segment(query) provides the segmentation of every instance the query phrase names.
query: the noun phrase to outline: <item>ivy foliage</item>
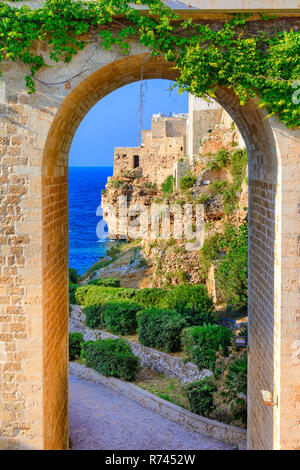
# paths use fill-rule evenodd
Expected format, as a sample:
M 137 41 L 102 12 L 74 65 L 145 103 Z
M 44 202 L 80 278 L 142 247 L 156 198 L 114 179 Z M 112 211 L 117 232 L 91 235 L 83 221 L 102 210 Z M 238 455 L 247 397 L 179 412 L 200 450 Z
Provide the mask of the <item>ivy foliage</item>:
M 37 41 L 45 41 L 48 45 L 49 59 L 56 62 L 63 60 L 68 63 L 78 51 L 83 49 L 89 41 L 97 39 L 106 50 L 117 44 L 126 56 L 130 51 L 130 38 L 134 37 L 151 50 L 153 55 L 162 55 L 178 69 L 180 75 L 177 81 L 180 91 L 186 90 L 199 97 L 215 96 L 216 86 L 224 86 L 233 89 L 243 106 L 252 97 L 258 95 L 260 99 L 259 106 L 266 107 L 270 115 L 277 114 L 283 123 L 289 127 L 300 126 L 300 108 L 297 99 L 292 100 L 295 84 L 300 75 L 300 33 L 293 30 L 277 30 L 275 26 L 272 33 L 260 32 L 251 33 L 247 25 L 248 15 L 232 15 L 231 19 L 221 24 L 219 28 L 193 19 L 184 20 L 159 0 L 134 0 L 130 2 L 125 0 L 45 0 L 41 7 L 33 9 L 27 6 L 4 2 L 0 2 L 0 62 L 5 59 L 15 61 L 20 60 L 27 65 L 29 71 L 25 77 L 26 84 L 31 94 L 35 91 L 35 74 L 43 67 L 48 66 L 44 55 L 34 46 Z M 262 20 L 269 21 L 268 17 L 262 14 Z M 143 8 L 148 5 L 147 15 Z

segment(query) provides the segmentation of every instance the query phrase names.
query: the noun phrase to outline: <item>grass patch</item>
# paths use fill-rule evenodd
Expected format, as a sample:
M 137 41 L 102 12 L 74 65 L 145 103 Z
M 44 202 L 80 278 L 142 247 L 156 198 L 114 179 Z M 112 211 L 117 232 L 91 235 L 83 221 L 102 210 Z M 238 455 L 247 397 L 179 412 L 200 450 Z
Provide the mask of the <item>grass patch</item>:
M 144 369 L 138 373 L 136 379 L 133 383 L 138 386 L 147 391 L 163 399 L 181 407 L 190 410 L 189 403 L 187 398 L 184 392 L 183 387 L 180 381 L 176 378 L 166 377 L 162 375 L 148 369 Z

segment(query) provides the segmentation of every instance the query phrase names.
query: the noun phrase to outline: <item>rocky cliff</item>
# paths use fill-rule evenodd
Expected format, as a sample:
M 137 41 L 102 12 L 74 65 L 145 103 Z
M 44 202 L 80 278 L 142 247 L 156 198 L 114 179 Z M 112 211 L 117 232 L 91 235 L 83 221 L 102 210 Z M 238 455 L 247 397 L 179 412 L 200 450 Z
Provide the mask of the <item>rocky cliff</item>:
M 102 205 L 104 212 L 104 219 L 107 221 L 111 239 L 120 239 L 131 240 L 129 227 L 136 225 L 141 214 L 139 209 L 142 205 L 149 212 L 152 203 L 165 203 L 169 205 L 176 203 L 183 208 L 185 204 L 199 204 L 204 206 L 204 229 L 205 239 L 217 233 L 223 233 L 225 227 L 229 225 L 237 227 L 247 219 L 248 206 L 247 159 L 243 141 L 238 130 L 232 122 L 227 122 L 208 132 L 199 143 L 199 153 L 195 158 L 188 175 L 185 185 L 180 182 L 176 186 L 174 180 L 168 192 L 165 187 L 159 186 L 140 175 L 138 171 L 127 172 L 126 176 L 110 178 L 102 195 Z M 166 286 L 183 282 L 196 283 L 207 281 L 199 260 L 199 248 L 194 250 L 187 250 L 187 239 L 177 240 L 173 237 L 171 217 L 171 233 L 169 239 L 152 239 L 149 230 L 140 231 L 138 236 L 141 249 L 140 255 L 146 260 L 149 268 L 142 281 L 144 287 L 149 286 Z M 119 200 L 125 197 L 128 204 L 128 212 L 126 216 L 119 211 Z M 191 223 L 195 224 L 195 212 Z M 115 211 L 112 218 L 111 209 Z

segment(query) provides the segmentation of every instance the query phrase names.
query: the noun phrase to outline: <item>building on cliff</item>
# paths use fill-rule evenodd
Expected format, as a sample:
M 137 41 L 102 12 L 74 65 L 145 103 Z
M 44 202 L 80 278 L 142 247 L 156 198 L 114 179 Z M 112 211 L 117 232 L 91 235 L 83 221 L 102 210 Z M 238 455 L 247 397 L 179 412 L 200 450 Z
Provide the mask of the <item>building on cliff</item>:
M 202 99 L 197 98 L 191 94 L 189 96 L 189 110 L 187 122 L 186 133 L 187 154 L 191 165 L 194 161 L 194 156 L 199 154 L 199 148 L 201 145 L 201 141 L 208 131 L 215 129 L 215 127 L 223 121 L 224 110 L 216 101 L 207 102 Z
M 160 113 L 152 116 L 152 123 L 151 130 L 142 130 L 142 145 L 135 147 L 116 147 L 114 153 L 113 176 L 109 178 L 105 190 L 102 195 L 102 202 L 103 216 L 108 225 L 109 234 L 110 238 L 131 239 L 129 225 L 133 226 L 141 216 L 143 207 L 149 211 L 153 200 L 161 200 L 161 184 L 170 176 L 174 177 L 176 191 L 180 191 L 179 185 L 181 178 L 190 172 L 197 177 L 197 186 L 201 186 L 203 182 L 217 181 L 225 179 L 224 172 L 205 168 L 211 156 L 223 148 L 229 151 L 233 148 L 244 148 L 245 146 L 239 131 L 226 111 L 216 102 L 208 103 L 203 100 L 190 95 L 189 100 L 189 113 L 164 115 Z M 147 237 L 148 231 L 145 227 L 141 233 L 142 238 Z
M 170 115 L 156 114 L 152 118 L 152 126 L 151 130 L 142 130 L 142 144 L 138 147 L 116 147 L 114 154 L 113 178 L 123 177 L 133 172 L 140 176 L 148 179 L 150 183 L 161 184 L 169 175 L 173 173 L 173 164 L 186 156 L 186 127 L 188 114 L 174 114 Z

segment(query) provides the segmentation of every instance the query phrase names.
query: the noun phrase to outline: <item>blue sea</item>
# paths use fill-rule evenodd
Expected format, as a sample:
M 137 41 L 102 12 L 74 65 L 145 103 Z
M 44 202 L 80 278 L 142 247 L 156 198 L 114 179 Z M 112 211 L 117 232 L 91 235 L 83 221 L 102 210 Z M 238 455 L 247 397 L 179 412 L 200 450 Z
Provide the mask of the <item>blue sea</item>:
M 101 203 L 101 192 L 105 187 L 108 176 L 112 176 L 113 172 L 113 167 L 69 167 L 69 266 L 77 269 L 80 274 L 84 273 L 92 264 L 105 255 L 105 251 L 106 239 L 99 240 L 96 233 L 96 229 L 97 225 L 101 219 L 100 215 L 96 215 L 98 209 Z

